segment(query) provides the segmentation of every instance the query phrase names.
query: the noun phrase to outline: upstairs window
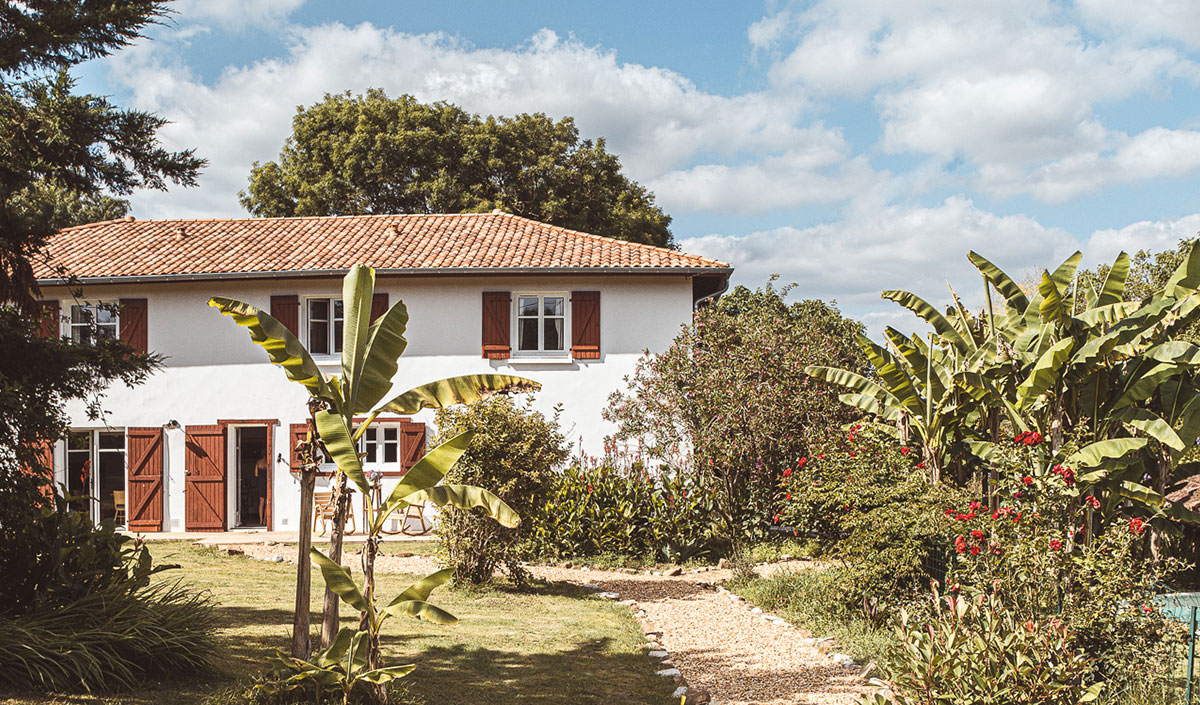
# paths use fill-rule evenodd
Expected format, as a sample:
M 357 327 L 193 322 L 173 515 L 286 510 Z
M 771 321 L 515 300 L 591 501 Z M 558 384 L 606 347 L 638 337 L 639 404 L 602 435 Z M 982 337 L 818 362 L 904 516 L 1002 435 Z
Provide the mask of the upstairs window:
M 85 344 L 92 344 L 96 338 L 109 339 L 117 339 L 119 335 L 119 318 L 116 306 L 102 303 L 85 303 L 72 305 L 70 323 L 71 337 L 74 342 Z
M 307 317 L 308 349 L 312 355 L 327 355 L 340 354 L 342 350 L 343 329 L 344 325 L 343 312 L 343 303 L 340 299 L 324 298 L 308 298 L 307 303 Z
M 530 355 L 563 356 L 566 351 L 567 329 L 566 303 L 567 297 L 565 293 L 543 294 L 516 294 L 516 322 L 515 329 L 517 354 Z

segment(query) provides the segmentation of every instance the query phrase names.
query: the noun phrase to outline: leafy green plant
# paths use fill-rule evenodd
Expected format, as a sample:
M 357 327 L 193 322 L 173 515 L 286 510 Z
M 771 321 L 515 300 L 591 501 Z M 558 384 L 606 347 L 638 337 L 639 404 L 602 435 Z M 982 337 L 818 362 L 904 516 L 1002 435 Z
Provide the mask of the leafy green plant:
M 625 556 L 652 562 L 659 561 L 680 563 L 720 553 L 726 545 L 714 517 L 715 491 L 687 473 L 665 469 L 651 471 L 639 462 L 610 454 L 595 464 L 589 464 L 584 458 L 555 476 L 548 496 L 531 521 L 526 550 L 536 555 L 552 557 Z
M 474 433 L 471 445 L 446 476 L 449 483 L 486 483 L 493 492 L 521 516 L 530 517 L 543 505 L 555 478 L 555 472 L 569 456 L 569 449 L 559 426 L 557 410 L 549 417 L 533 409 L 528 398 L 521 406 L 504 396 L 496 396 L 465 406 L 445 408 L 438 411 L 434 421 L 439 430 L 435 440 L 448 439 L 467 430 Z M 455 567 L 455 580 L 481 584 L 491 579 L 496 568 L 502 564 L 511 578 L 518 583 L 526 582 L 529 574 L 519 565 L 519 544 L 531 521 L 515 529 L 506 528 L 477 511 L 442 513 L 435 529 L 448 565 Z
M 959 705 L 996 705 L 1012 703 L 1036 703 L 1040 705 L 1078 705 L 1096 700 L 1105 685 L 1090 679 L 1090 659 L 1073 647 L 1066 623 L 1059 619 L 1031 620 L 1018 616 L 1003 599 L 979 594 L 973 597 L 939 595 L 935 589 L 932 599 L 934 608 L 932 621 L 913 620 L 906 611 L 901 613 L 898 629 L 902 642 L 884 665 L 885 679 L 892 693 L 890 698 L 878 693 L 863 700 L 872 705 L 933 705 L 938 702 Z
M 25 614 L 0 616 L 0 656 L 6 667 L 0 670 L 0 686 L 63 692 L 101 692 L 138 687 L 147 677 L 176 676 L 210 670 L 220 655 L 214 641 L 215 619 L 213 601 L 208 594 L 195 591 L 177 581 L 147 583 L 136 579 L 113 582 L 64 603 L 41 606 Z

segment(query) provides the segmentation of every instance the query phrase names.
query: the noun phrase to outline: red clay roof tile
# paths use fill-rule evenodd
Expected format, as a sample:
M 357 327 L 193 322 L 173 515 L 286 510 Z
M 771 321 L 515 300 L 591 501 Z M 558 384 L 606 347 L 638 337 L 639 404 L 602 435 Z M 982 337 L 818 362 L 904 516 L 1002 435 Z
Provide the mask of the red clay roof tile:
M 55 235 L 46 246 L 52 262 L 80 278 L 147 277 L 344 270 L 359 262 L 381 270 L 498 269 L 589 269 L 713 270 L 714 275 L 730 267 L 724 262 L 657 247 L 621 241 L 562 228 L 505 213 L 434 215 L 387 215 L 227 219 L 150 220 L 121 219 L 68 228 Z M 49 265 L 37 269 L 38 279 L 53 280 L 58 276 Z

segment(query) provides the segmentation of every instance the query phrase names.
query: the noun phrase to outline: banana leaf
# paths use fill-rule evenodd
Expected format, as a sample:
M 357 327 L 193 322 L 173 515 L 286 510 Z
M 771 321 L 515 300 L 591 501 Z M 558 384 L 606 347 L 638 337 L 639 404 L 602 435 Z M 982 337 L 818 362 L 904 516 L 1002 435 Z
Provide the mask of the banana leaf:
M 253 342 L 265 350 L 271 362 L 282 367 L 288 379 L 300 383 L 308 389 L 311 396 L 333 403 L 338 400 L 312 357 L 291 331 L 276 319 L 255 307 L 239 301 L 223 297 L 209 298 L 209 305 L 218 309 L 222 314 L 231 316 L 236 324 L 246 328 Z
M 345 602 L 355 609 L 361 612 L 369 611 L 367 601 L 349 574 L 343 567 L 334 562 L 323 554 L 314 546 L 310 551 L 310 555 L 314 563 L 319 567 L 326 585 Z
M 467 404 L 496 393 L 514 393 L 533 392 L 541 389 L 541 384 L 518 376 L 490 374 L 476 374 L 453 377 L 440 380 L 417 387 L 395 397 L 382 406 L 378 411 L 389 411 L 401 414 L 413 414 L 424 408 L 438 409 L 457 404 Z

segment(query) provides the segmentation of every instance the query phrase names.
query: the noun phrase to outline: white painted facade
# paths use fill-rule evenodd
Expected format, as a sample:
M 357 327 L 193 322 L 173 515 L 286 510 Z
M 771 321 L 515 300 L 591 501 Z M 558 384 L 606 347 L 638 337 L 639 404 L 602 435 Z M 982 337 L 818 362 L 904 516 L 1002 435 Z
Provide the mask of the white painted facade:
M 578 450 L 599 456 L 604 436 L 613 430 L 600 416 L 610 394 L 621 387 L 644 351 L 666 350 L 682 325 L 690 324 L 693 307 L 693 277 L 686 275 L 637 275 L 615 274 L 569 276 L 380 276 L 375 291 L 388 293 L 390 304 L 403 300 L 409 311 L 408 344 L 394 382 L 394 393 L 440 378 L 471 373 L 501 373 L 525 376 L 543 384 L 535 405 L 546 412 L 561 403 L 563 430 Z M 103 405 L 107 413 L 102 423 L 88 420 L 81 404 L 69 407 L 74 429 L 122 429 L 133 427 L 164 427 L 163 494 L 163 530 L 184 530 L 184 486 L 185 430 L 190 426 L 212 425 L 222 421 L 278 419 L 272 430 L 272 528 L 278 531 L 295 531 L 300 511 L 298 479 L 289 469 L 289 425 L 306 420 L 305 390 L 268 362 L 264 351 L 250 341 L 247 331 L 206 304 L 211 295 L 237 298 L 269 312 L 271 295 L 340 297 L 340 278 L 234 279 L 134 284 L 86 284 L 83 294 L 86 301 L 114 302 L 123 297 L 146 298 L 149 350 L 165 356 L 164 366 L 141 385 L 130 389 L 119 383 L 107 391 Z M 543 292 L 600 291 L 601 354 L 598 360 L 543 359 L 488 360 L 481 357 L 482 291 Z M 43 298 L 60 300 L 65 319 L 74 301 L 65 287 L 44 287 Z M 66 447 L 61 440 L 54 450 L 57 482 L 65 481 Z M 322 358 L 332 375 L 338 371 L 337 357 Z M 425 411 L 413 420 L 429 422 L 432 415 Z M 385 479 L 383 491 L 388 492 L 396 479 Z M 237 497 L 229 482 L 230 507 Z M 306 327 L 301 305 L 301 332 Z

